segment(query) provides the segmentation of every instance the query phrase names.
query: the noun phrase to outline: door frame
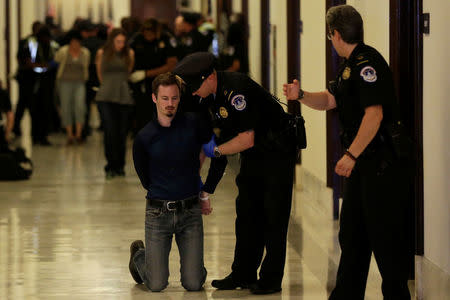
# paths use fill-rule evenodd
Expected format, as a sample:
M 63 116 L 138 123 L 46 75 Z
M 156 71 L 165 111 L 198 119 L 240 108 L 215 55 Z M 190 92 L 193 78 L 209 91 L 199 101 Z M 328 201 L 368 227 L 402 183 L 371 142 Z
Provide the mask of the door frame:
M 11 43 L 10 24 L 11 20 L 10 15 L 10 0 L 5 0 L 5 26 L 4 30 L 5 34 L 5 41 L 6 69 L 5 83 L 4 89 L 5 87 L 8 92 L 10 92 L 11 87 L 11 83 L 9 77 L 9 76 L 11 72 Z
M 270 0 L 261 0 L 261 61 L 261 84 L 266 90 L 270 91 Z
M 339 217 L 339 200 L 342 194 L 343 188 L 343 178 L 335 173 L 334 169 L 336 164 L 343 154 L 342 146 L 341 146 L 339 134 L 340 130 L 340 125 L 336 108 L 326 112 L 326 117 L 327 155 L 327 186 L 333 189 L 333 217 L 336 221 Z M 339 67 L 342 60 L 333 48 L 330 40 L 325 39 L 326 47 L 326 87 L 330 81 L 335 79 L 338 73 Z M 339 5 L 346 4 L 346 0 L 326 0 L 326 12 L 331 7 Z M 325 32 L 325 36 L 329 32 L 325 22 L 324 28 Z
M 415 230 L 414 236 L 410 238 L 414 245 L 411 245 L 416 255 L 424 255 L 424 192 L 423 169 L 423 50 L 423 35 L 422 28 L 423 0 L 406 1 L 398 0 L 392 0 L 390 4 L 390 66 L 392 70 L 402 114 L 402 118 L 410 134 L 413 138 L 415 151 L 414 150 L 415 161 L 413 189 L 411 192 L 414 196 L 414 210 L 411 210 L 410 219 L 411 226 L 414 226 Z
M 292 82 L 292 80 L 297 79 L 300 83 L 301 87 L 301 74 L 300 55 L 301 35 L 300 4 L 300 0 L 287 0 L 287 59 L 288 57 L 287 65 L 288 69 L 287 76 L 287 82 Z M 297 101 L 288 101 L 288 112 L 295 115 L 301 115 L 301 104 Z M 298 157 L 297 164 L 301 164 L 301 151 L 299 151 L 299 155 Z

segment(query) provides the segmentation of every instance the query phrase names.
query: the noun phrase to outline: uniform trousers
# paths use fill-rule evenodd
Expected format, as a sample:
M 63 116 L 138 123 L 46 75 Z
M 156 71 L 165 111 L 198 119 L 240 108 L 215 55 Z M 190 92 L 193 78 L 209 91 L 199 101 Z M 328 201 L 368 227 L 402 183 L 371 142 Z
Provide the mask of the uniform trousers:
M 286 253 L 287 233 L 291 207 L 294 171 L 296 154 L 276 153 L 271 155 L 254 156 L 250 155 L 241 155 L 241 161 L 240 172 L 236 179 L 236 183 L 239 191 L 236 201 L 236 216 L 235 228 L 236 240 L 234 260 L 232 267 L 233 278 L 239 281 L 248 282 L 255 282 L 257 278 L 257 270 L 261 266 L 259 274 L 261 284 L 268 287 L 280 287 L 283 277 Z M 263 260 L 264 248 L 267 252 Z
M 398 161 L 387 162 L 379 152 L 369 157 L 361 157 L 357 162 L 351 175 L 345 182 L 342 208 L 340 219 L 339 243 L 342 251 L 337 274 L 336 285 L 330 296 L 330 300 L 344 299 L 349 300 L 364 299 L 367 279 L 372 252 L 373 252 L 382 278 L 382 290 L 385 300 L 395 300 L 410 299 L 407 283 L 409 270 L 406 221 L 408 206 L 413 204 L 408 195 L 410 181 L 406 171 L 406 166 Z

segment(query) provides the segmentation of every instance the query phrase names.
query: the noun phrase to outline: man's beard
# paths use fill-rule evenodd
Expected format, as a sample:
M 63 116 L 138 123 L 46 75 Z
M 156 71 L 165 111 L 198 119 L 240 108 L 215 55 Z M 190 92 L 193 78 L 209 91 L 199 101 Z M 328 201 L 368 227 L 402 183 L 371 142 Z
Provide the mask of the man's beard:
M 176 111 L 175 112 L 175 107 L 167 107 L 166 110 L 166 116 L 169 117 L 173 117 L 175 115 Z

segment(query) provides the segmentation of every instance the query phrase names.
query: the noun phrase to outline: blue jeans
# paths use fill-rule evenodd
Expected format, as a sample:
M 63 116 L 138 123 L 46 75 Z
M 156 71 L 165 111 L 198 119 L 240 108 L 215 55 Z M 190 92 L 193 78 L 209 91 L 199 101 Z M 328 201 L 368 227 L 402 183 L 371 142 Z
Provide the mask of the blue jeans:
M 136 267 L 147 288 L 154 292 L 158 292 L 166 288 L 168 284 L 169 272 L 169 254 L 171 249 L 173 234 L 175 237 L 180 256 L 181 272 L 181 282 L 183 287 L 189 291 L 196 291 L 201 290 L 206 278 L 207 272 L 204 266 L 203 247 L 203 225 L 200 204 L 195 204 L 192 208 L 179 211 L 169 211 L 165 208 L 146 207 L 145 232 L 145 250 L 139 250 L 133 258 Z
M 108 102 L 99 102 L 97 104 L 100 114 L 104 132 L 104 148 L 107 164 L 105 167 L 105 171 L 111 171 L 118 172 L 123 171 L 125 163 L 126 145 L 126 141 L 131 113 L 133 108 L 131 105 L 124 105 Z

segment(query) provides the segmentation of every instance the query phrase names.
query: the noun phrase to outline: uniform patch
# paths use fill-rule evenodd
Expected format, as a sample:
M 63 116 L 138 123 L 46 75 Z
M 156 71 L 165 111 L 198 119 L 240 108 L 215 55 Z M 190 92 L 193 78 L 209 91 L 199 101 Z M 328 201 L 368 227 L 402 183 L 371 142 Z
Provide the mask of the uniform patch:
M 170 43 L 173 48 L 176 48 L 177 46 L 177 41 L 173 36 L 170 40 Z
M 370 66 L 366 66 L 361 70 L 360 74 L 364 81 L 369 82 L 369 83 L 376 82 L 377 78 L 376 72 L 374 68 Z
M 165 44 L 164 41 L 160 41 L 159 46 L 159 48 L 165 48 Z
M 225 119 L 226 118 L 228 117 L 228 112 L 226 108 L 224 107 L 220 107 L 219 112 L 220 116 Z
M 345 80 L 346 80 L 350 77 L 351 71 L 352 70 L 348 67 L 346 67 L 343 72 L 342 74 L 342 78 Z
M 185 43 L 189 48 L 193 43 L 193 41 L 191 37 L 187 37 L 189 38 L 186 38 Z
M 236 110 L 241 111 L 245 109 L 246 107 L 246 101 L 244 96 L 240 94 L 236 95 L 232 98 L 231 103 L 235 108 Z

